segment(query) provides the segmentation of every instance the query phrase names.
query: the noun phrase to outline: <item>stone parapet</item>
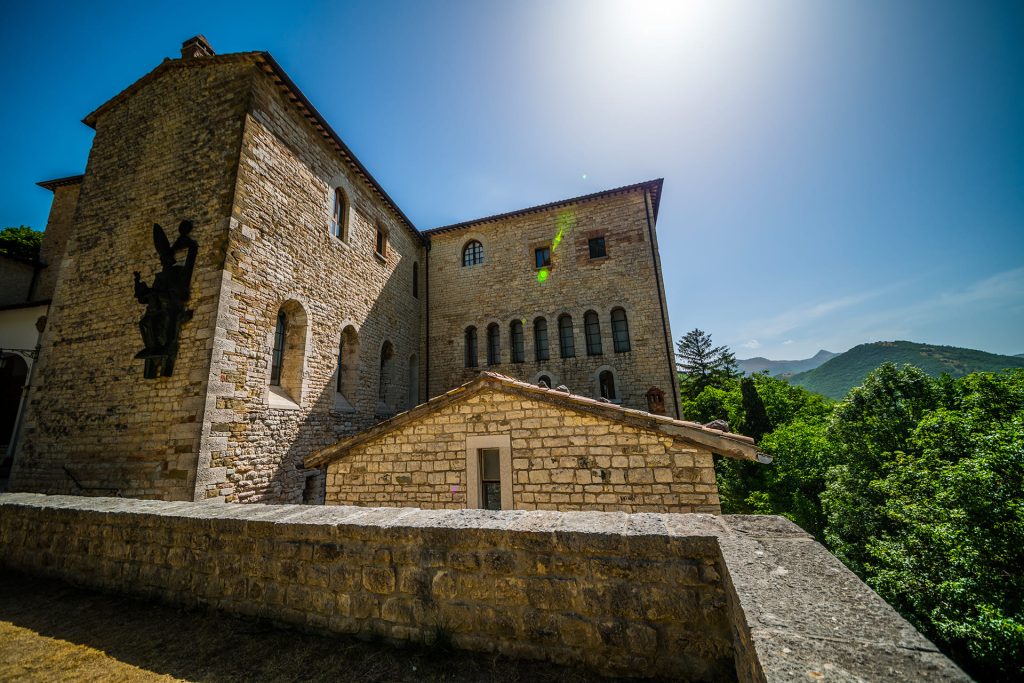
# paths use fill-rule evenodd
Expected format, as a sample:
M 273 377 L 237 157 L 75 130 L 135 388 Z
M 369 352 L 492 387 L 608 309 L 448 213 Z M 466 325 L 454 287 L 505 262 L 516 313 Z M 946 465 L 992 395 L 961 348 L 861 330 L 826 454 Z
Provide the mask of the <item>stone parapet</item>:
M 966 676 L 817 543 L 782 518 L 588 512 L 438 510 L 209 504 L 26 494 L 0 494 L 0 566 L 176 604 L 203 605 L 305 629 L 426 642 L 448 640 L 457 647 L 585 666 L 608 675 L 657 676 L 697 680 L 884 680 L 899 679 L 966 680 Z

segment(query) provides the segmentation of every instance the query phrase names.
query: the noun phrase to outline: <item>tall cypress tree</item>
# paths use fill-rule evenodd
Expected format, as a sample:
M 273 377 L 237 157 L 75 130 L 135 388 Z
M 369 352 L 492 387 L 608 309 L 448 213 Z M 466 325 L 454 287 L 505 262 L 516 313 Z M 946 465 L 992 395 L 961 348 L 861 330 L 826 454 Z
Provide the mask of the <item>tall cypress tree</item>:
M 763 402 L 759 395 L 753 378 L 745 377 L 740 382 L 744 415 L 744 426 L 743 433 L 754 438 L 759 443 L 763 436 L 773 430 Z

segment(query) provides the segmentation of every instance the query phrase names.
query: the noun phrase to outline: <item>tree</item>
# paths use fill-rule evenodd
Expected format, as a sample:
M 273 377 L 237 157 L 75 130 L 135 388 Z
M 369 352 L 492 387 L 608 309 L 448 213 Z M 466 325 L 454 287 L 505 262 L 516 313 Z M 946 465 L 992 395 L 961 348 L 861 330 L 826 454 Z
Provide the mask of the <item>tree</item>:
M 763 402 L 759 395 L 753 378 L 747 377 L 740 380 L 740 388 L 742 396 L 742 404 L 744 415 L 744 429 L 743 433 L 754 438 L 756 442 L 760 442 L 765 435 L 773 430 Z
M 679 340 L 677 344 L 677 355 L 680 369 L 683 374 L 681 390 L 685 399 L 693 400 L 706 388 L 710 386 L 727 389 L 729 382 L 739 376 L 734 354 L 725 346 L 714 346 L 710 335 L 699 329 L 694 329 Z
M 38 258 L 43 233 L 34 230 L 26 225 L 17 227 L 6 227 L 0 231 L 0 254 L 33 261 Z

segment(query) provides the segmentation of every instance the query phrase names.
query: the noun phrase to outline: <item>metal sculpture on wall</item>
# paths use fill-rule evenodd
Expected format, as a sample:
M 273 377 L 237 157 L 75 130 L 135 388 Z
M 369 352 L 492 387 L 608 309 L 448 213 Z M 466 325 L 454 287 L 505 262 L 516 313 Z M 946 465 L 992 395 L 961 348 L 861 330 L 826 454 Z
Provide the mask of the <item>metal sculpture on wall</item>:
M 160 225 L 153 224 L 153 241 L 163 269 L 156 274 L 151 286 L 141 281 L 140 272 L 134 271 L 135 298 L 147 307 L 139 323 L 139 327 L 145 348 L 136 354 L 135 358 L 145 360 L 144 378 L 168 377 L 172 375 L 178 350 L 181 326 L 192 318 L 192 311 L 185 307 L 190 297 L 190 283 L 199 245 L 189 235 L 194 225 L 186 219 L 179 224 L 177 239 L 172 245 Z M 183 263 L 177 263 L 176 252 L 186 251 Z

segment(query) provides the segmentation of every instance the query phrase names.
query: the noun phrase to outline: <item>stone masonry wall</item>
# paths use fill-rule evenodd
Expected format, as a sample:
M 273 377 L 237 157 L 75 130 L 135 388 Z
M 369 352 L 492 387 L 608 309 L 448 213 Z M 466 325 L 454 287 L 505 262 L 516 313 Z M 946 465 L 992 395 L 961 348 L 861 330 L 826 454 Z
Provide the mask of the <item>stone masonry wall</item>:
M 253 66 L 244 59 L 222 58 L 218 61 L 165 62 L 158 77 L 141 81 L 134 93 L 100 112 L 71 232 L 54 291 L 12 477 L 12 489 L 185 499 L 192 498 L 213 333 L 242 128 Z M 134 299 L 133 270 L 150 284 L 161 266 L 153 244 L 152 225 L 159 222 L 173 242 L 180 220 L 191 219 L 199 247 L 189 305 L 195 316 L 183 326 L 177 364 L 172 378 L 143 379 L 144 362 L 133 357 L 143 346 L 137 323 L 146 309 Z
M 41 246 L 40 259 L 48 265 L 40 274 L 33 297 L 36 300 L 43 300 L 52 298 L 65 253 L 72 226 L 80 190 L 78 182 L 57 187 L 53 190 L 53 198 Z
M 721 513 L 711 452 L 657 433 L 498 391 L 488 391 L 443 408 L 367 442 L 357 445 L 327 467 L 327 504 L 415 507 L 426 508 L 467 508 L 467 436 L 511 435 L 513 508 L 518 509 L 627 511 L 631 512 L 696 512 Z
M 413 263 L 422 262 L 422 246 L 388 207 L 263 74 L 254 80 L 252 105 L 246 123 L 223 283 L 224 293 L 216 330 L 207 426 L 202 449 L 196 499 L 219 497 L 231 502 L 301 502 L 308 478 L 320 473 L 302 468 L 302 457 L 424 399 L 421 389 L 410 396 L 410 367 L 419 375 L 421 298 L 412 293 Z M 284 307 L 290 319 L 284 364 L 284 402 L 269 391 L 271 353 L 277 314 Z M 352 371 L 355 376 L 348 397 L 337 392 L 338 350 L 343 329 L 352 326 L 359 344 Z M 340 186 L 348 197 L 346 239 L 340 239 L 329 233 L 334 188 Z M 384 402 L 378 401 L 381 353 L 386 341 L 393 347 Z M 384 259 L 375 254 L 375 236 L 378 223 L 389 232 Z M 311 483 L 322 489 L 322 478 Z
M 601 674 L 710 681 L 883 680 L 969 681 L 968 677 L 812 538 L 784 518 L 702 515 L 398 509 L 246 505 L 230 505 L 0 493 L 0 563 L 2 567 L 182 605 L 201 605 L 310 630 L 431 643 L 447 635 L 455 647 L 586 666 Z
M 598 374 L 607 368 L 614 372 L 618 397 L 625 406 L 647 410 L 646 391 L 654 385 L 665 391 L 667 414 L 678 419 L 673 361 L 666 349 L 666 333 L 658 303 L 659 280 L 655 273 L 648 230 L 645 190 L 640 189 L 446 232 L 430 233 L 430 396 L 442 393 L 471 379 L 479 369 L 464 367 L 464 332 L 469 325 L 477 328 L 479 366 L 530 382 L 547 373 L 555 384 L 566 384 L 573 393 L 598 397 Z M 614 307 L 623 307 L 628 317 L 631 352 L 614 352 L 610 314 Z M 591 309 L 599 315 L 603 353 L 599 356 L 587 356 L 584 329 L 584 314 Z M 573 321 L 575 358 L 560 357 L 558 318 L 568 313 Z M 546 318 L 550 353 L 549 361 L 535 361 L 534 319 Z M 518 319 L 524 324 L 525 362 L 512 364 L 510 323 Z M 552 265 L 546 279 L 538 278 L 533 248 L 552 244 L 558 235 L 560 239 L 551 256 Z M 501 364 L 487 366 L 487 327 L 494 322 L 500 327 Z M 471 240 L 480 240 L 484 250 L 483 264 L 462 267 L 463 247 Z M 604 235 L 608 257 L 597 259 L 589 258 L 588 239 Z

